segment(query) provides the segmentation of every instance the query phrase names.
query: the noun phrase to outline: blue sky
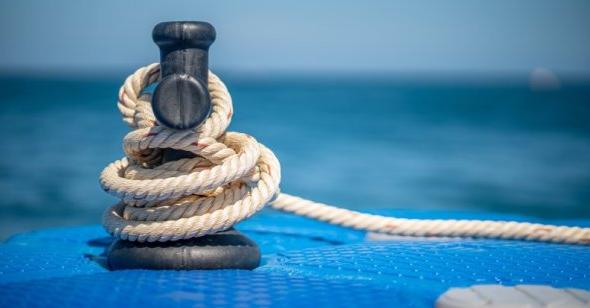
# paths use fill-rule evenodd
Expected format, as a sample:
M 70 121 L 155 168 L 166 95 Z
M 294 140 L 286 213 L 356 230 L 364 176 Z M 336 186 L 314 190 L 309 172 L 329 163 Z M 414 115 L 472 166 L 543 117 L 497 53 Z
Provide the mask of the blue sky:
M 536 67 L 544 67 L 557 72 L 590 75 L 590 1 L 559 0 L 431 1 L 266 1 L 107 1 L 103 0 L 85 1 L 14 1 L 0 0 L 0 70 L 126 70 L 158 59 L 158 50 L 151 40 L 151 30 L 156 22 L 172 20 L 207 20 L 217 28 L 218 40 L 211 48 L 211 66 L 218 69 L 242 71 L 332 71 L 405 72 L 527 72 Z

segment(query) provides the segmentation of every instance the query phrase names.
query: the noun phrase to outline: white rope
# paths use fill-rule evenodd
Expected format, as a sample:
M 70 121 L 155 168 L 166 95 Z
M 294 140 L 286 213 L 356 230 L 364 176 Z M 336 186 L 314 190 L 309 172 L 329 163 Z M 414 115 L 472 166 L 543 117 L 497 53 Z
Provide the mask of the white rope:
M 212 101 L 212 112 L 202 125 L 193 130 L 172 130 L 158 124 L 151 108 L 151 95 L 142 92 L 148 85 L 159 81 L 159 64 L 152 64 L 138 70 L 127 78 L 119 93 L 118 105 L 124 120 L 133 129 L 123 140 L 126 157 L 107 166 L 101 174 L 100 182 L 105 191 L 121 199 L 119 203 L 107 210 L 103 218 L 103 224 L 107 231 L 119 238 L 138 242 L 171 241 L 196 237 L 228 229 L 235 224 L 250 217 L 269 203 L 273 208 L 330 223 L 356 229 L 395 235 L 495 238 L 583 244 L 590 244 L 590 228 L 560 226 L 504 221 L 419 219 L 405 219 L 366 214 L 314 202 L 279 192 L 280 174 L 280 164 L 273 152 L 246 134 L 226 131 L 232 116 L 232 101 L 227 89 L 220 79 L 210 71 L 208 86 Z M 162 150 L 167 148 L 189 151 L 197 155 L 193 158 L 161 163 Z

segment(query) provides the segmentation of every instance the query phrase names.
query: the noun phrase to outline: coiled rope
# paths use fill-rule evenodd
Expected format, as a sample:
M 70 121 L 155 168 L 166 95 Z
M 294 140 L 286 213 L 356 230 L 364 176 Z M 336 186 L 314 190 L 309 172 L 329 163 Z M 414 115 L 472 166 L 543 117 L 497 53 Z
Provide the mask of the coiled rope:
M 151 108 L 151 94 L 143 92 L 146 87 L 158 81 L 160 76 L 158 63 L 141 68 L 127 78 L 120 90 L 118 105 L 124 120 L 133 130 L 125 136 L 123 141 L 126 158 L 113 162 L 105 168 L 100 177 L 100 183 L 104 190 L 122 200 L 105 212 L 102 223 L 108 232 L 121 239 L 141 242 L 172 241 L 202 236 L 224 230 L 260 211 L 268 202 L 273 208 L 337 225 L 356 229 L 388 234 L 409 236 L 498 238 L 581 244 L 590 244 L 590 228 L 572 227 L 505 221 L 420 219 L 405 219 L 360 213 L 307 200 L 279 192 L 280 174 L 280 164 L 273 152 L 247 134 L 226 131 L 231 120 L 233 109 L 230 94 L 221 80 L 210 71 L 208 88 L 212 99 L 212 112 L 202 125 L 192 130 L 172 130 L 158 124 Z M 161 163 L 162 151 L 168 148 L 193 152 L 197 157 Z

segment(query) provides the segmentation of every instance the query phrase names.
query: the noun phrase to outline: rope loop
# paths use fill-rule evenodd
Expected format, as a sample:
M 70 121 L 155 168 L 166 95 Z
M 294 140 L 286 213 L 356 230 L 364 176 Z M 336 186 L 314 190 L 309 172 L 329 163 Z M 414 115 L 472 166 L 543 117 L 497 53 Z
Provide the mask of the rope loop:
M 169 241 L 192 238 L 224 230 L 249 217 L 258 211 L 276 195 L 280 181 L 280 164 L 272 152 L 249 135 L 235 132 L 226 132 L 233 113 L 232 101 L 226 87 L 217 76 L 210 72 L 208 85 L 212 101 L 212 112 L 202 125 L 192 130 L 175 130 L 166 128 L 157 122 L 150 105 L 151 95 L 143 92 L 145 88 L 159 80 L 159 64 L 152 64 L 138 70 L 127 78 L 119 93 L 118 106 L 124 120 L 133 130 L 124 137 L 123 146 L 126 157 L 107 166 L 100 176 L 100 183 L 104 190 L 122 201 L 106 211 L 103 218 L 103 224 L 107 231 L 119 238 L 132 241 Z M 196 158 L 184 159 L 161 164 L 162 149 L 174 149 L 187 151 L 195 154 Z

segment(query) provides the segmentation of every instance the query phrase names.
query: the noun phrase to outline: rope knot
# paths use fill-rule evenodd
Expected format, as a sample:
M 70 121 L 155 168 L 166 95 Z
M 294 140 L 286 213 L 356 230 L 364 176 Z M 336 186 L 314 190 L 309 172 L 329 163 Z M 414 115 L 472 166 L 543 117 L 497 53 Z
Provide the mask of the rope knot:
M 212 100 L 212 112 L 202 125 L 193 130 L 172 130 L 158 124 L 150 105 L 151 95 L 142 91 L 159 79 L 159 65 L 153 64 L 138 70 L 126 80 L 120 91 L 118 105 L 124 120 L 133 130 L 124 137 L 123 146 L 126 157 L 107 166 L 101 174 L 100 183 L 104 190 L 122 200 L 106 211 L 103 220 L 104 227 L 113 235 L 122 239 L 134 241 L 167 241 L 185 239 L 222 231 L 247 218 L 263 208 L 277 193 L 280 180 L 280 165 L 273 153 L 249 135 L 227 131 L 233 111 L 231 98 L 224 84 L 213 73 L 209 73 L 209 88 Z M 162 163 L 162 149 L 176 149 L 193 153 L 197 157 Z

